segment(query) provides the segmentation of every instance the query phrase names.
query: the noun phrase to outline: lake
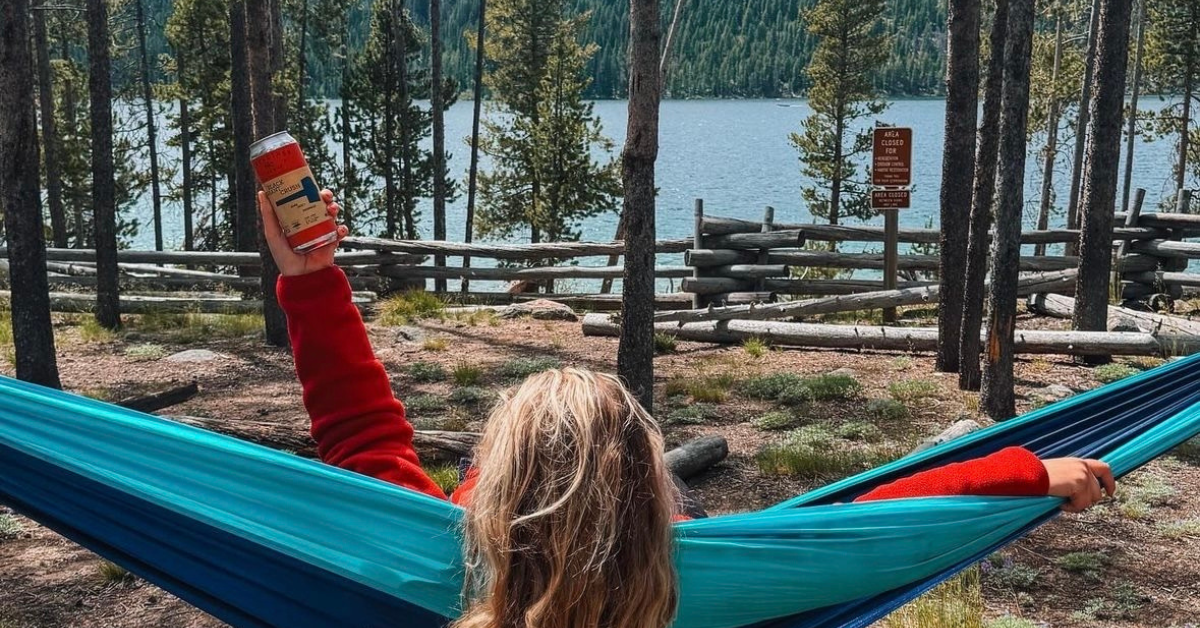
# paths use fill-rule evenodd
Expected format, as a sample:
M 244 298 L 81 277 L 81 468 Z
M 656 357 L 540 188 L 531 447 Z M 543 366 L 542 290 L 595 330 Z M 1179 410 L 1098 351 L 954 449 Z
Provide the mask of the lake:
M 807 183 L 801 175 L 797 153 L 787 138 L 810 112 L 804 100 L 674 100 L 661 103 L 660 146 L 656 172 L 659 189 L 657 225 L 658 238 L 691 237 L 694 199 L 703 198 L 707 214 L 759 220 L 766 205 L 775 206 L 777 222 L 807 222 L 811 217 L 800 199 L 800 189 Z M 879 119 L 885 123 L 914 128 L 913 209 L 901 210 L 901 225 L 916 227 L 937 224 L 945 101 L 938 99 L 895 100 Z M 458 102 L 445 115 L 450 172 L 461 181 L 459 199 L 447 206 L 449 239 L 463 240 L 466 194 L 472 102 Z M 1135 145 L 1133 186 L 1147 188 L 1147 207 L 1154 207 L 1165 194 L 1171 194 L 1172 139 L 1147 143 L 1140 140 Z M 1024 221 L 1030 227 L 1036 221 L 1042 167 L 1034 157 L 1044 141 L 1040 135 L 1033 140 L 1027 167 Z M 625 138 L 626 101 L 597 101 L 594 108 L 618 153 Z M 617 219 L 615 213 L 590 219 L 581 229 L 585 240 L 612 240 Z M 1056 165 L 1055 186 L 1059 199 L 1067 196 L 1073 139 L 1063 142 Z M 141 199 L 133 212 L 143 226 L 134 242 L 134 248 L 153 248 L 149 195 Z M 164 207 L 165 236 L 168 247 L 177 247 L 182 240 L 178 207 Z M 422 238 L 432 238 L 431 202 L 422 203 Z M 1163 107 L 1163 100 L 1153 97 L 1143 100 L 1143 108 Z M 1052 216 L 1052 226 L 1065 224 L 1062 213 Z M 340 156 L 340 146 L 333 145 L 334 153 Z M 325 183 L 336 191 L 336 182 Z

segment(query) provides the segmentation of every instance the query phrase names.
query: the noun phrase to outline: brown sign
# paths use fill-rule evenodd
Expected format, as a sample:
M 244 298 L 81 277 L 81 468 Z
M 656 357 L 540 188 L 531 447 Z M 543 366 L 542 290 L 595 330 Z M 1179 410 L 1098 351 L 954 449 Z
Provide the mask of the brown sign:
M 873 139 L 872 184 L 876 186 L 911 186 L 912 142 L 912 128 L 878 127 L 874 129 Z
M 911 192 L 908 190 L 871 190 L 871 206 L 875 209 L 906 209 L 911 207 Z

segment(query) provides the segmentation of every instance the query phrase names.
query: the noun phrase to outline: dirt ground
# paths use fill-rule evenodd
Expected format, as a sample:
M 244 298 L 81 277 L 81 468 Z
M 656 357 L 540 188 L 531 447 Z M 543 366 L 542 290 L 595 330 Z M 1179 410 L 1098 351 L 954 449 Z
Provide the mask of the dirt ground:
M 986 618 L 1029 619 L 984 625 L 1078 627 L 1196 627 L 1200 614 L 1200 446 L 1162 458 L 1126 480 L 1117 499 L 1083 514 L 1062 516 L 981 566 Z M 755 459 L 763 448 L 786 438 L 787 432 L 763 429 L 759 417 L 778 409 L 771 403 L 747 399 L 733 388 L 700 405 L 687 395 L 666 397 L 674 382 L 713 380 L 717 388 L 764 373 L 820 374 L 847 368 L 864 387 L 860 395 L 834 403 L 810 403 L 794 414 L 802 424 L 837 427 L 858 420 L 873 399 L 900 398 L 909 412 L 904 419 L 875 421 L 887 442 L 904 448 L 964 417 L 978 418 L 978 396 L 958 391 L 954 376 L 935 374 L 932 356 L 891 353 L 771 350 L 756 358 L 745 348 L 683 342 L 656 359 L 657 412 L 671 444 L 709 433 L 728 438 L 730 458 L 689 482 L 712 515 L 762 508 L 828 481 L 831 477 L 793 477 L 763 473 Z M 201 394 L 163 413 L 219 418 L 248 436 L 302 438 L 308 429 L 289 353 L 265 347 L 255 336 L 220 328 L 188 337 L 132 321 L 127 332 L 111 338 L 65 317 L 58 321 L 59 363 L 65 388 L 114 401 L 196 380 Z M 206 627 L 223 625 L 153 586 L 107 567 L 94 555 L 20 516 L 6 516 L 0 505 L 0 553 L 0 628 Z M 514 359 L 553 357 L 563 364 L 613 371 L 617 339 L 583 337 L 576 322 L 452 320 L 426 321 L 411 329 L 370 325 L 372 343 L 393 377 L 394 388 L 404 400 L 421 395 L 428 412 L 410 411 L 419 428 L 478 429 L 485 407 L 430 402 L 448 397 L 456 386 L 449 381 L 416 382 L 409 368 L 415 362 L 436 363 L 451 371 L 467 362 L 482 369 L 481 387 L 492 391 L 507 384 L 503 374 Z M 1017 366 L 1021 411 L 1040 403 L 1033 392 L 1055 383 L 1080 391 L 1099 385 L 1093 370 L 1058 356 L 1021 360 Z M 164 356 L 199 347 L 219 354 L 207 362 L 176 363 Z M 1022 327 L 1056 326 L 1057 322 L 1025 319 Z M 0 373 L 11 374 L 11 366 L 2 364 Z

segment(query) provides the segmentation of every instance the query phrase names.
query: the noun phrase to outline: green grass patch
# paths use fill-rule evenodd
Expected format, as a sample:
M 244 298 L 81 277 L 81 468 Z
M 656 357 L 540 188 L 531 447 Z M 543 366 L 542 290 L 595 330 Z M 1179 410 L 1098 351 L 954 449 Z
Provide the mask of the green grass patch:
M 779 373 L 751 378 L 742 383 L 740 390 L 742 395 L 754 399 L 774 401 L 784 405 L 799 405 L 811 401 L 837 401 L 855 398 L 862 394 L 862 386 L 854 377 L 837 374 L 825 374 L 807 378 L 789 373 Z
M 467 386 L 454 389 L 448 397 L 448 401 L 454 405 L 476 407 L 491 402 L 495 395 L 483 388 L 475 386 Z
M 101 560 L 97 567 L 97 573 L 104 585 L 119 585 L 131 583 L 135 580 L 135 576 L 121 566 L 106 560 Z
M 889 384 L 889 393 L 894 400 L 905 404 L 909 404 L 931 398 L 938 398 L 942 395 L 941 387 L 934 381 L 922 379 L 910 379 Z
M 1039 623 L 1026 619 L 1010 615 L 1005 616 L 988 620 L 984 624 L 984 628 L 1045 628 L 1045 624 Z
M 0 309 L 0 345 L 7 345 L 13 342 L 12 324 L 11 311 L 7 309 Z
M 753 421 L 753 426 L 760 430 L 775 431 L 793 428 L 801 422 L 801 418 L 790 412 L 786 411 L 776 410 L 764 414 Z
M 1055 562 L 1057 566 L 1071 573 L 1083 575 L 1090 578 L 1097 578 L 1111 562 L 1107 554 L 1100 552 L 1079 551 L 1066 554 L 1057 558 Z
M 1093 378 L 1102 383 L 1112 383 L 1140 373 L 1140 370 L 1126 363 L 1117 363 L 1116 362 L 1098 366 L 1092 369 L 1092 374 Z
M 455 383 L 459 386 L 472 386 L 477 384 L 482 379 L 483 373 L 483 368 L 460 361 L 454 368 L 452 372 L 452 376 Z
M 893 399 L 874 399 L 867 403 L 865 410 L 867 415 L 877 420 L 896 421 L 904 420 L 910 418 L 910 410 L 902 403 Z
M 20 523 L 14 515 L 4 514 L 0 516 L 0 540 L 14 537 L 20 533 L 23 529 Z
M 983 620 L 984 604 L 978 569 L 974 568 L 965 571 L 959 576 L 944 583 L 893 613 L 881 622 L 882 628 L 984 628 Z
M 422 319 L 435 318 L 441 318 L 446 304 L 435 295 L 422 290 L 412 290 L 399 295 L 392 296 L 382 301 L 379 306 L 379 317 L 378 322 L 383 325 L 392 326 L 406 325 Z
M 446 400 L 439 396 L 428 394 L 416 394 L 408 397 L 404 402 L 405 407 L 407 411 L 418 414 L 432 414 L 444 410 L 447 406 Z
M 1012 558 L 994 554 L 980 563 L 980 569 L 983 576 L 987 581 L 1000 588 L 1011 591 L 1027 591 L 1032 589 L 1042 574 L 1041 569 L 1015 562 Z
M 116 333 L 104 327 L 93 317 L 89 317 L 85 318 L 79 327 L 80 338 L 87 343 L 105 343 L 112 342 L 116 337 Z
M 1172 539 L 1178 539 L 1187 537 L 1194 538 L 1200 538 L 1200 518 L 1193 518 L 1164 523 L 1159 525 L 1159 531 L 1164 537 Z
M 1148 516 L 1154 508 L 1170 505 L 1178 495 L 1178 491 L 1158 477 L 1147 473 L 1140 473 L 1122 483 L 1117 498 L 1119 509 L 1124 516 L 1131 519 L 1142 519 Z
M 161 359 L 168 355 L 167 351 L 162 345 L 150 343 L 145 343 L 141 344 L 137 344 L 126 347 L 124 353 L 126 357 L 136 361 L 153 361 Z
M 776 401 L 786 395 L 794 396 L 802 391 L 806 397 L 811 394 L 804 384 L 804 379 L 797 375 L 789 373 L 778 373 L 754 377 L 744 381 L 739 387 L 739 391 L 743 396 L 753 399 L 768 401 Z
M 811 398 L 816 401 L 838 401 L 852 399 L 861 395 L 863 387 L 855 378 L 848 375 L 836 374 L 823 374 L 805 379 L 804 383 L 808 388 L 811 394 Z
M 506 361 L 497 369 L 497 373 L 504 379 L 514 383 L 520 382 L 532 375 L 561 367 L 561 362 L 556 358 L 549 356 L 540 356 L 529 358 L 516 358 Z
M 837 426 L 834 430 L 834 434 L 839 438 L 847 440 L 867 442 L 877 442 L 883 438 L 882 432 L 878 427 L 871 423 L 863 421 L 850 421 Z
M 1196 465 L 1200 465 L 1200 437 L 1195 437 L 1181 444 L 1171 451 L 1172 455 L 1182 461 Z
M 746 353 L 752 357 L 759 358 L 765 355 L 769 350 L 769 345 L 761 339 L 756 337 L 744 339 L 742 346 Z
M 407 370 L 410 377 L 416 382 L 427 383 L 444 381 L 447 377 L 447 373 L 444 367 L 439 364 L 421 361 L 410 364 Z
M 660 332 L 655 332 L 653 339 L 655 353 L 662 354 L 672 353 L 676 350 L 677 342 L 675 335 Z
M 902 451 L 892 444 L 862 445 L 841 440 L 821 426 L 805 426 L 792 432 L 781 441 L 767 446 L 760 450 L 755 459 L 760 471 L 767 475 L 782 475 L 813 479 L 834 479 L 871 468 L 892 460 L 902 455 Z
M 700 425 L 707 424 L 718 416 L 716 407 L 708 403 L 695 403 L 673 410 L 669 413 L 664 421 L 664 425 Z
M 449 340 L 441 336 L 428 338 L 422 342 L 422 350 L 433 352 L 438 352 L 445 351 L 449 345 Z
M 1104 598 L 1096 598 L 1089 600 L 1083 609 L 1072 614 L 1072 620 L 1091 623 L 1097 620 L 1127 620 L 1136 618 L 1148 598 L 1139 592 L 1133 584 L 1127 581 L 1123 581 L 1116 584 Z
M 446 495 L 450 495 L 459 486 L 459 472 L 456 466 L 452 465 L 439 465 L 428 468 L 427 472 L 431 480 L 440 487 Z
M 262 333 L 265 327 L 264 319 L 261 314 L 212 314 L 151 312 L 135 317 L 128 317 L 127 330 L 136 330 L 166 341 L 181 344 L 190 344 L 220 338 L 241 338 L 253 334 Z M 87 325 L 87 318 L 83 326 Z
M 665 388 L 666 397 L 689 396 L 695 403 L 723 403 L 727 398 L 736 381 L 731 374 L 684 377 L 676 377 L 668 381 Z

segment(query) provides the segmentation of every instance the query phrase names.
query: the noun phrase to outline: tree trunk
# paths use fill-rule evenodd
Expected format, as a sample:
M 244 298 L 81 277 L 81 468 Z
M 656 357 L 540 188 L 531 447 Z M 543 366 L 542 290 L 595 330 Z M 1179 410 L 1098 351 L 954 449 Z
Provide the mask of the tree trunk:
M 1175 173 L 1175 189 L 1177 193 L 1184 189 L 1185 185 L 1190 133 L 1191 104 L 1194 88 L 1192 78 L 1194 73 L 1190 63 L 1185 71 L 1184 83 L 1183 106 L 1180 121 L 1180 133 L 1179 148 Z
M 248 63 L 246 9 L 245 0 L 231 0 L 230 5 L 231 111 L 233 127 L 234 156 L 234 203 L 236 208 L 235 243 L 238 251 L 257 251 L 259 220 L 256 203 L 255 180 L 249 157 L 250 146 L 254 133 L 251 88 Z M 251 276 L 257 274 L 256 269 L 249 267 L 239 267 L 239 276 Z
M 959 346 L 964 298 L 964 282 L 976 144 L 975 137 L 978 112 L 980 0 L 950 0 L 948 19 L 948 57 L 946 77 L 947 92 L 940 206 L 940 239 L 939 243 L 941 300 L 938 310 L 939 341 L 936 368 L 942 372 L 958 372 L 960 363 Z
M 1086 132 L 1089 125 L 1090 104 L 1094 78 L 1094 63 L 1096 56 L 1100 9 L 1100 0 L 1091 0 L 1092 4 L 1089 25 L 1087 53 L 1085 59 L 1085 69 L 1077 113 L 1075 145 L 1071 182 L 1068 201 L 1067 226 L 1071 229 L 1077 229 L 1079 225 L 1078 207 L 1080 183 L 1084 167 Z M 1069 242 L 1065 249 L 1065 255 L 1077 255 L 1077 245 Z
M 272 42 L 281 36 L 273 17 L 269 0 L 245 0 L 247 32 L 247 59 L 250 70 L 251 102 L 255 137 L 261 138 L 277 131 L 278 99 L 274 93 L 273 82 L 275 63 L 272 58 L 276 50 Z M 261 284 L 266 341 L 275 346 L 284 347 L 288 345 L 286 319 L 276 299 L 275 285 L 278 278 L 278 269 L 268 247 L 260 225 L 257 229 L 258 248 L 262 262 Z
M 386 45 L 388 52 L 387 66 L 385 70 L 384 103 L 384 144 L 383 148 L 385 165 L 383 174 L 385 191 L 385 233 L 387 238 L 392 239 L 397 238 L 397 211 L 396 207 L 398 192 L 396 188 L 394 166 L 396 141 L 394 135 L 395 118 L 394 105 L 396 87 L 394 58 L 396 54 L 395 47 L 395 19 L 393 19 L 386 31 Z M 388 10 L 394 12 L 398 11 L 395 5 L 396 0 L 391 0 L 388 5 Z
M 675 6 L 672 18 L 663 48 L 660 64 L 660 84 L 663 92 L 667 91 L 671 53 L 678 36 L 678 29 L 682 14 L 688 0 L 676 0 Z
M 306 65 L 306 53 L 308 22 L 308 0 L 302 0 L 300 11 L 300 16 L 299 36 L 297 56 L 297 99 L 294 110 L 298 113 L 302 111 L 304 107 L 306 96 L 307 70 Z
M 39 8 L 32 11 L 35 48 L 37 52 L 37 66 L 39 103 L 41 112 L 41 127 L 46 179 L 46 187 L 54 246 L 58 248 L 68 247 L 66 220 L 62 197 L 61 169 L 58 138 L 54 110 L 53 90 L 45 18 L 46 9 Z
M 1135 53 L 1132 90 L 1129 108 L 1129 115 L 1126 133 L 1126 154 L 1122 198 L 1118 211 L 1130 211 L 1129 201 L 1132 188 L 1132 172 L 1134 157 L 1134 148 L 1137 131 L 1136 127 L 1142 70 L 1142 62 L 1146 25 L 1146 5 L 1149 0 L 1138 0 L 1137 33 L 1137 41 Z
M 16 376 L 21 379 L 50 387 L 60 387 L 49 306 L 43 222 L 40 201 L 37 136 L 33 92 L 34 69 L 29 46 L 29 0 L 13 0 L 0 5 L 0 121 L 0 181 L 0 196 L 10 261 L 9 271 L 11 285 L 24 287 L 10 297 Z
M 181 94 L 179 101 L 179 114 L 182 180 L 181 191 L 181 198 L 183 217 L 183 248 L 188 251 L 194 250 L 193 227 L 193 214 L 191 148 L 191 128 L 188 98 L 186 94 Z M 186 55 L 177 50 L 176 59 L 178 76 L 177 81 L 182 79 L 185 74 Z
M 630 0 L 630 71 L 627 139 L 622 156 L 622 176 L 625 195 L 623 205 L 626 227 L 622 306 L 622 328 L 618 350 L 618 374 L 647 411 L 652 411 L 653 393 L 655 221 L 655 162 L 657 157 L 660 92 L 659 52 L 660 48 L 659 0 Z
M 981 406 L 992 419 L 999 420 L 1011 417 L 1015 411 L 1013 372 L 1014 338 L 1024 177 L 1027 148 L 1027 119 L 1029 100 L 1029 83 L 1034 15 L 1033 0 L 1010 0 L 1007 35 L 1005 42 L 995 217 L 995 234 L 992 244 L 992 262 L 993 275 L 988 296 L 989 317 L 982 388 Z
M 977 295 L 984 294 L 987 270 L 989 233 L 991 229 L 1000 136 L 1001 98 L 1008 16 L 1008 0 L 998 0 L 990 33 L 991 49 L 984 86 L 983 115 L 978 135 L 975 177 L 973 184 L 968 246 L 964 277 L 964 294 L 973 296 L 964 300 L 962 325 L 960 331 L 960 356 L 959 387 L 966 390 L 978 390 L 981 382 L 980 360 L 980 330 L 982 326 L 984 302 Z
M 105 328 L 116 329 L 120 327 L 115 202 L 115 188 L 113 154 L 112 95 L 110 69 L 110 38 L 108 29 L 106 0 L 87 0 L 89 72 L 89 88 L 92 154 L 92 198 L 94 206 L 94 234 L 98 271 L 96 320 Z
M 1057 82 L 1061 64 L 1063 39 L 1061 14 L 1055 21 L 1055 46 L 1051 82 L 1049 88 L 1051 96 L 1047 122 L 1047 142 L 1045 147 L 1037 230 L 1044 230 L 1048 228 L 1054 171 L 1056 161 L 1059 118 L 1059 106 L 1057 96 Z M 1035 245 L 1035 256 L 1042 256 L 1046 254 L 1046 244 Z
M 357 184 L 352 191 L 351 183 L 355 178 L 351 143 L 352 125 L 348 85 L 351 79 L 351 72 L 352 64 L 349 47 L 343 44 L 342 49 L 342 78 L 341 101 L 339 112 L 341 116 L 342 150 L 343 203 L 348 199 L 358 199 Z M 349 232 L 353 233 L 354 225 L 353 220 L 356 207 L 347 208 L 343 206 L 340 215 L 341 220 L 346 226 Z
M 447 192 L 445 184 L 445 130 L 442 91 L 442 46 L 440 29 L 441 25 L 441 0 L 429 0 L 431 85 L 432 149 L 433 175 L 432 189 L 433 197 L 434 239 L 440 241 L 446 240 L 446 196 Z M 447 281 L 443 278 L 435 279 L 435 290 L 441 292 L 447 291 Z M 435 256 L 435 266 L 444 267 L 446 262 L 445 256 Z
M 470 162 L 468 180 L 468 192 L 464 243 L 472 243 L 477 181 L 480 126 L 483 84 L 484 44 L 486 19 L 486 0 L 479 0 L 479 13 L 476 40 L 474 79 L 472 128 Z M 469 283 L 465 278 L 460 284 L 463 293 L 469 292 Z M 470 258 L 463 256 L 463 268 L 470 267 Z
M 413 178 L 413 167 L 408 149 L 411 129 L 406 123 L 407 109 L 411 106 L 410 101 L 408 69 L 408 55 L 409 46 L 407 30 L 401 26 L 398 41 L 400 50 L 396 60 L 398 70 L 397 83 L 398 95 L 402 109 L 399 143 L 402 194 L 400 199 L 403 212 L 405 239 L 417 239 L 414 209 L 417 195 Z M 399 0 L 398 18 L 407 12 L 406 0 Z
M 150 67 L 146 44 L 146 29 L 143 0 L 135 0 L 138 43 L 141 68 L 141 83 L 145 110 L 151 175 L 151 184 L 155 246 L 155 250 L 163 250 L 163 234 L 159 169 L 158 160 L 156 123 L 154 115 L 150 76 Z
M 1096 80 L 1094 97 L 1091 103 L 1088 150 L 1081 207 L 1080 271 L 1077 288 L 1074 329 L 1084 331 L 1105 330 L 1112 258 L 1111 236 L 1119 166 L 1122 115 L 1124 102 L 1131 6 L 1129 0 L 1101 0 L 1099 41 L 1095 69 Z

